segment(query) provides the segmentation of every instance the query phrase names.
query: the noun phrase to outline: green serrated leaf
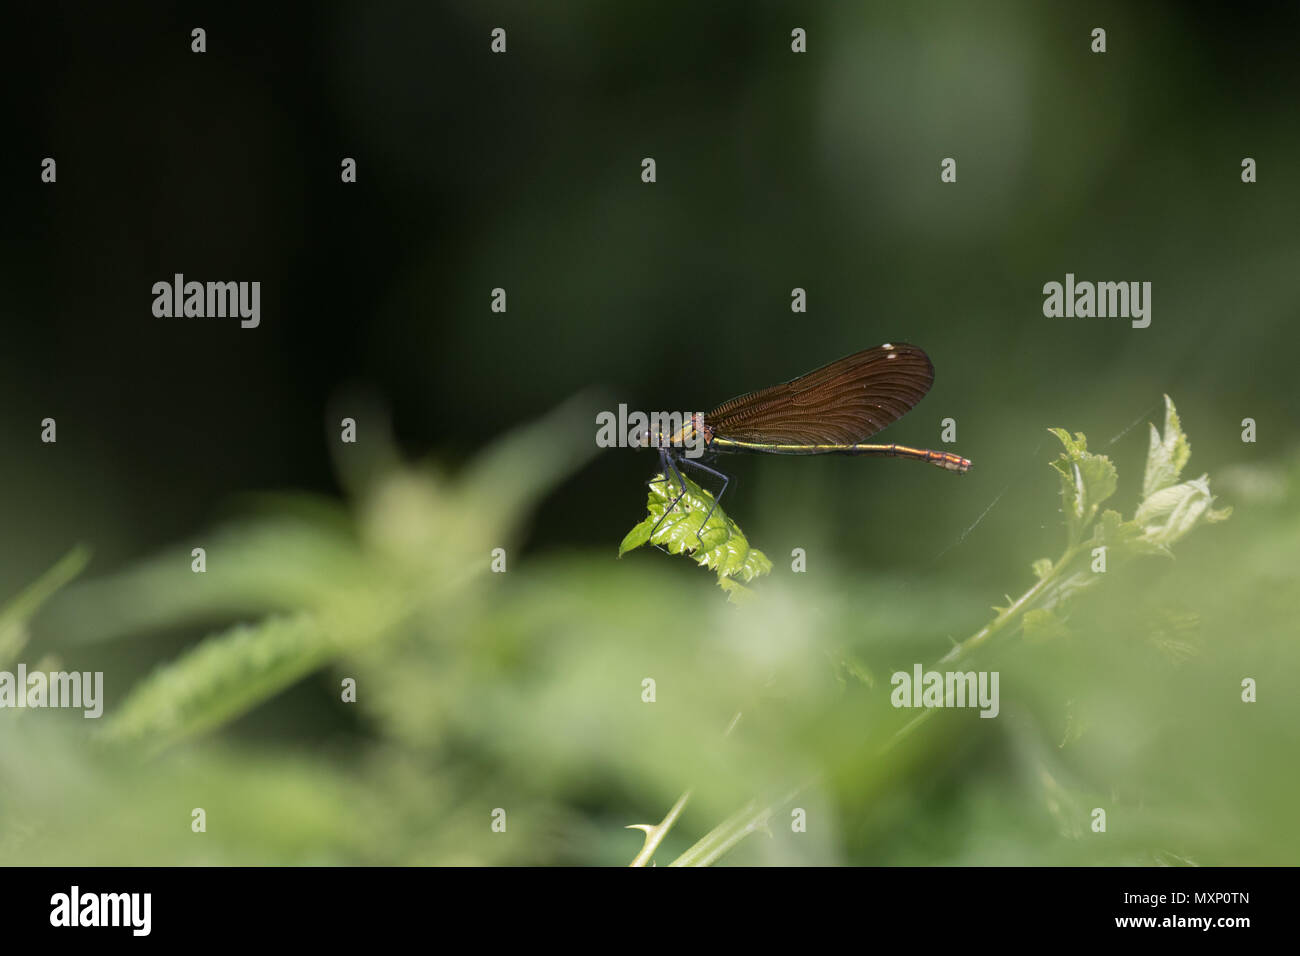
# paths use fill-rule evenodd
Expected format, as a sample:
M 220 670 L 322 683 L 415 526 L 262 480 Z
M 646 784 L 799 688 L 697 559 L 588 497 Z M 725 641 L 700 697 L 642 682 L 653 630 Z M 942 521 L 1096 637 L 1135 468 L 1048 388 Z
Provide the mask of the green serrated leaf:
M 619 545 L 618 556 L 620 558 L 626 553 L 648 543 L 653 526 L 657 519 L 651 515 L 630 530 Z
M 739 605 L 749 602 L 755 595 L 754 590 L 741 584 L 730 576 L 719 577 L 719 587 L 727 594 L 729 602 Z
M 1190 458 L 1190 445 L 1182 428 L 1174 405 L 1169 396 L 1165 395 L 1165 434 L 1161 436 L 1154 425 L 1150 425 L 1150 436 L 1148 457 L 1145 470 L 1142 495 L 1144 500 L 1178 482 L 1181 473 Z
M 1118 512 L 1108 509 L 1102 513 L 1100 520 L 1094 525 L 1092 538 L 1089 543 L 1090 547 L 1106 546 L 1113 559 L 1125 558 L 1139 554 L 1163 553 L 1163 549 L 1152 550 L 1149 543 L 1143 540 L 1141 526 L 1135 521 L 1126 521 Z
M 745 600 L 751 592 L 738 582 L 748 582 L 771 572 L 772 564 L 764 554 L 750 546 L 744 534 L 716 503 L 712 495 L 684 476 L 684 488 L 675 481 L 668 483 L 660 475 L 650 482 L 646 518 L 628 532 L 619 546 L 619 556 L 646 544 L 658 545 L 674 554 L 684 554 L 717 574 L 720 585 L 734 603 Z
M 1214 523 L 1224 520 L 1231 515 L 1231 508 L 1217 509 L 1212 507 L 1216 499 L 1210 490 L 1207 474 L 1198 478 L 1160 489 L 1144 499 L 1137 509 L 1134 523 L 1142 528 L 1143 540 L 1162 549 L 1167 549 L 1187 534 L 1201 522 Z
M 315 614 L 302 614 L 271 618 L 254 625 L 237 627 L 225 633 L 208 638 L 174 662 L 161 667 L 135 687 L 105 728 L 105 738 L 115 741 L 150 740 L 157 748 L 222 724 L 296 682 L 328 660 L 335 647 Z
M 1088 452 L 1085 434 L 1077 433 L 1072 437 L 1064 429 L 1052 428 L 1048 430 L 1061 441 L 1064 450 L 1051 465 L 1059 474 L 1061 483 L 1062 507 L 1065 517 L 1071 545 L 1078 544 L 1094 519 L 1101 504 L 1113 495 L 1117 487 L 1117 475 L 1115 467 L 1106 456 Z

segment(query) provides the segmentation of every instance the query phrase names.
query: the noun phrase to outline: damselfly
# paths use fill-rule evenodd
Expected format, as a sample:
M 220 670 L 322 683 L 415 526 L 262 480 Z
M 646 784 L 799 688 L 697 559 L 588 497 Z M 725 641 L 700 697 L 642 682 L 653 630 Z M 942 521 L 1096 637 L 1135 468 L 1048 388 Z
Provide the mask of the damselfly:
M 673 434 L 641 432 L 639 445 L 659 448 L 664 480 L 677 492 L 651 534 L 663 523 L 687 491 L 680 467 L 686 465 L 714 476 L 723 482 L 700 527 L 704 527 L 731 481 L 731 477 L 683 453 L 686 446 L 703 447 L 703 460 L 720 453 L 874 456 L 905 458 L 927 462 L 957 473 L 969 471 L 971 461 L 958 455 L 895 444 L 866 444 L 867 439 L 911 410 L 929 390 L 934 380 L 933 366 L 924 351 L 909 344 L 886 344 L 850 355 L 790 381 L 734 398 L 705 414 L 694 414 Z

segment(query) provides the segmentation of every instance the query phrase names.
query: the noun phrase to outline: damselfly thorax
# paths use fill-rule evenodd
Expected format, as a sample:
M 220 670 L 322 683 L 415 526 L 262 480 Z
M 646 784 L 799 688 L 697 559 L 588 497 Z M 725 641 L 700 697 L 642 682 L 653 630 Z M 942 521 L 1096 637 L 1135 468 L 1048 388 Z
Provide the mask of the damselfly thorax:
M 672 431 L 666 431 L 661 428 L 646 429 L 637 436 L 637 443 L 642 447 L 690 449 L 696 447 L 706 449 L 713 439 L 713 429 L 707 424 L 703 413 L 694 413 L 688 417 L 681 427 Z

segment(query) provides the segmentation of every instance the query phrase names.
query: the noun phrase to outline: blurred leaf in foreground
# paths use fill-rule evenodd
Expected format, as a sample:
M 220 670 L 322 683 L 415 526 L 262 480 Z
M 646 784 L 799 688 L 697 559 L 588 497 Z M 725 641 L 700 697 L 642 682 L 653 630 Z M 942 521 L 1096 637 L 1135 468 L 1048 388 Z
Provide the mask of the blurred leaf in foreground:
M 6 666 L 16 658 L 28 642 L 27 623 L 51 596 L 79 574 L 89 561 L 90 551 L 83 546 L 77 546 L 22 592 L 0 608 L 0 667 Z
M 214 532 L 207 574 L 195 575 L 173 553 L 99 583 L 81 594 L 82 607 L 65 621 L 90 620 L 104 633 L 125 634 L 221 615 L 259 615 L 253 621 L 224 627 L 138 683 L 109 719 L 103 735 L 115 741 L 144 743 L 152 751 L 228 723 L 322 667 L 366 653 L 408 631 L 414 615 L 432 615 L 470 594 L 489 569 L 486 557 L 494 548 L 514 547 L 522 521 L 541 495 L 592 453 L 574 424 L 576 404 L 505 436 L 468 464 L 456 480 L 431 467 L 399 465 L 381 437 L 372 438 L 368 454 L 381 456 L 389 466 L 361 471 L 369 476 L 351 509 L 299 501 L 290 509 L 282 502 L 272 514 Z

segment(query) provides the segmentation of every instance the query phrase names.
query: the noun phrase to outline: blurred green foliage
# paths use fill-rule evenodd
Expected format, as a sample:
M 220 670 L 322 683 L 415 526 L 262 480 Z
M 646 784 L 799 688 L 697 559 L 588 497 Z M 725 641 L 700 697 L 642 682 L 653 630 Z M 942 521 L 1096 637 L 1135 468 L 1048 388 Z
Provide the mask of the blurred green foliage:
M 626 825 L 660 820 L 684 789 L 693 795 L 655 858 L 665 863 L 733 814 L 766 835 L 743 840 L 724 861 L 797 863 L 1274 863 L 1294 860 L 1297 700 L 1274 680 L 1296 661 L 1294 642 L 1283 641 L 1293 600 L 1279 592 L 1300 549 L 1299 470 L 1244 469 L 1229 477 L 1242 502 L 1238 518 L 1196 538 L 1215 538 L 1170 562 L 1133 563 L 1069 606 L 1059 628 L 980 647 L 977 666 L 1002 672 L 1002 717 L 980 721 L 974 711 L 942 711 L 899 742 L 904 714 L 889 707 L 888 673 L 936 658 L 977 625 L 949 584 L 845 576 L 834 569 L 766 577 L 756 600 L 735 608 L 697 576 L 675 576 L 654 550 L 616 562 L 609 551 L 538 556 L 490 573 L 492 549 L 512 551 L 534 502 L 585 458 L 571 406 L 499 442 L 457 476 L 397 463 L 379 440 L 339 452 L 356 492 L 348 508 L 312 499 L 283 499 L 213 537 L 206 574 L 191 573 L 185 550 L 64 592 L 59 627 L 118 645 L 180 620 L 245 619 L 156 668 L 125 697 L 113 686 L 104 730 L 37 712 L 9 712 L 0 742 L 0 843 L 6 863 L 629 863 L 641 844 Z M 212 732 L 323 666 L 338 708 L 356 707 L 359 728 L 315 750 L 285 735 L 262 741 Z M 1260 679 L 1260 702 L 1242 704 L 1240 679 Z M 1107 808 L 1108 833 L 1090 832 L 1090 811 Z M 1067 434 L 1065 459 L 1083 462 L 1090 453 Z M 808 833 L 790 831 L 792 807 L 807 810 Z M 205 808 L 207 833 L 190 832 L 192 808 Z M 341 680 L 356 679 L 356 705 L 341 702 Z M 494 809 L 506 810 L 506 832 L 490 830 Z M 1180 466 L 1148 490 L 1176 487 Z M 656 701 L 642 702 L 644 678 L 656 681 Z
M 255 29 L 233 7 L 209 13 L 224 54 L 189 57 L 181 9 L 23 7 L 11 56 L 12 203 L 0 226 L 0 284 L 6 291 L 0 592 L 0 660 L 105 671 L 108 711 L 100 723 L 62 712 L 0 712 L 0 861 L 38 863 L 627 862 L 677 798 L 693 793 L 655 857 L 665 863 L 736 814 L 771 831 L 738 844 L 723 863 L 1296 863 L 1300 703 L 1284 680 L 1297 671 L 1295 571 L 1300 553 L 1298 179 L 1298 8 L 935 0 L 879 5 L 779 4 L 452 3 L 257 7 Z M 726 506 L 774 564 L 748 607 L 731 607 L 700 570 L 647 548 L 613 559 L 618 536 L 639 517 L 645 456 L 612 453 L 587 461 L 596 402 L 503 440 L 503 432 L 597 381 L 637 408 L 698 408 L 890 339 L 917 342 L 936 363 L 935 389 L 887 438 L 929 445 L 952 416 L 971 475 L 848 460 L 740 462 Z M 1175 559 L 1123 563 L 1068 604 L 1032 607 L 971 658 L 1002 673 L 1000 718 L 942 711 L 894 744 L 901 716 L 887 705 L 890 672 L 941 658 L 1053 572 L 1079 515 L 1061 514 L 1051 424 L 1083 432 L 1116 469 L 1106 506 L 1160 536 L 1213 509 L 1208 487 L 1152 494 L 1137 425 L 1157 415 L 1161 392 L 1176 395 L 1214 489 L 1235 515 L 1178 543 Z M 148 286 L 185 266 L 193 275 L 266 277 L 266 319 L 254 336 L 210 322 L 162 323 L 148 313 Z M 1064 276 L 1154 283 L 1151 328 L 1043 317 L 1041 288 Z M 360 381 L 392 402 L 399 453 L 341 391 Z M 57 190 L 37 182 L 29 159 L 43 143 L 60 161 Z M 361 421 L 361 442 L 328 461 L 342 414 Z M 357 153 L 360 182 L 340 191 L 337 157 Z M 487 54 L 488 30 L 507 22 L 510 56 Z M 795 789 L 809 832 L 791 834 L 785 800 Z M 58 416 L 59 444 L 39 446 L 37 422 Z M 1109 808 L 1106 835 L 1088 830 L 1093 806 Z M 789 52 L 792 26 L 808 30 L 808 54 Z M 488 312 L 494 287 L 509 289 L 509 312 Z M 639 182 L 642 157 L 657 158 L 659 182 Z M 1240 703 L 1242 678 L 1259 680 L 1259 702 Z M 790 312 L 792 287 L 807 289 L 809 313 Z M 252 489 L 278 489 L 224 521 Z M 1088 50 L 1098 23 L 1109 31 L 1105 56 Z M 1259 182 L 1240 182 L 1243 157 L 1258 160 Z M 805 549 L 808 573 L 791 574 L 786 555 Z M 208 810 L 208 833 L 190 832 L 192 808 Z M 189 571 L 194 546 L 207 548 L 207 573 Z M 957 183 L 939 181 L 942 158 L 957 159 Z M 508 573 L 490 572 L 493 548 L 506 548 Z M 508 809 L 507 832 L 489 831 L 495 807 Z

